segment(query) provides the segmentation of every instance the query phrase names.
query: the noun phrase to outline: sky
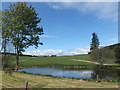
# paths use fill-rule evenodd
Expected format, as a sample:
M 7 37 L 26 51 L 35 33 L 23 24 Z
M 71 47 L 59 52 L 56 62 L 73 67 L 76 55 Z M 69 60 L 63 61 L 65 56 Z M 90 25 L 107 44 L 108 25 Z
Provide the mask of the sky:
M 68 55 L 87 54 L 89 51 L 89 49 L 92 37 L 92 33 L 95 32 L 99 38 L 100 44 L 100 46 L 112 45 L 118 42 L 118 3 L 114 2 L 28 2 L 27 5 L 32 5 L 35 9 L 38 14 L 39 17 L 43 19 L 41 21 L 38 25 L 44 29 L 44 35 L 41 36 L 41 42 L 43 42 L 43 46 L 39 45 L 40 46 L 36 49 L 33 47 L 29 47 L 24 53 L 24 54 L 37 55 L 39 56 L 44 55 Z M 8 2 L 3 2 L 2 5 L 2 10 L 8 8 L 9 4 Z

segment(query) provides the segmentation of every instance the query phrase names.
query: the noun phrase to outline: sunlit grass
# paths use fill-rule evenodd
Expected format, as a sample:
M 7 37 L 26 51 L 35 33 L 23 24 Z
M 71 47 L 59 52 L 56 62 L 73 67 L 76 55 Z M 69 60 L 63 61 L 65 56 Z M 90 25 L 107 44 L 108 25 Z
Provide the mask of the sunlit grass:
M 14 71 L 13 76 L 9 76 L 5 75 L 3 77 L 3 87 L 6 88 L 25 88 L 25 81 L 28 81 L 28 85 L 29 83 L 28 87 L 31 88 L 117 88 L 118 85 L 117 82 L 111 82 L 113 83 L 109 82 L 92 82 L 81 80 L 72 79 L 66 78 L 56 78 L 48 76 L 35 75 L 22 73 L 15 72 Z
M 84 66 L 91 67 L 96 66 L 96 64 L 87 62 L 79 61 L 77 61 L 78 60 L 84 60 L 91 61 L 90 56 L 88 54 L 84 54 L 82 55 L 78 55 L 68 56 L 64 56 L 50 57 L 32 57 L 24 56 L 20 56 L 19 61 L 19 66 L 22 67 L 26 67 L 37 66 L 35 67 L 44 66 Z M 11 67 L 14 68 L 16 64 L 16 58 L 13 54 L 11 57 L 10 63 L 9 61 L 9 66 L 7 67 Z M 75 60 L 72 59 L 77 59 L 75 62 Z M 119 64 L 114 65 L 116 66 Z
M 63 56 L 51 57 L 26 57 L 22 56 L 21 58 L 20 56 L 20 66 L 94 66 L 96 65 L 91 63 L 85 62 L 81 62 L 71 60 L 73 59 L 81 59 L 80 57 L 81 57 L 81 56 Z M 82 55 L 82 58 L 83 60 L 85 57 L 86 56 L 83 57 Z

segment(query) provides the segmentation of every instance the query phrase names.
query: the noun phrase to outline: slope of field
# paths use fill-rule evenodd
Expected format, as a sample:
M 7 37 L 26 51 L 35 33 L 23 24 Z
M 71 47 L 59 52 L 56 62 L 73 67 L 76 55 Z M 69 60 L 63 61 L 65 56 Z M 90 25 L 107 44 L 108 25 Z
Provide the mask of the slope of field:
M 95 66 L 95 64 L 86 62 L 81 62 L 71 60 L 73 59 L 87 59 L 85 60 L 89 59 L 89 56 L 87 55 L 79 55 L 81 56 L 78 55 L 76 56 L 64 56 L 50 57 L 23 57 L 25 56 L 20 57 L 20 66 Z
M 78 55 L 68 56 L 64 56 L 50 57 L 36 57 L 24 56 L 20 56 L 19 59 L 19 65 L 23 67 L 36 66 L 95 66 L 95 64 L 84 62 L 79 62 L 71 60 L 73 59 L 88 60 L 90 60 L 90 58 L 88 54 L 84 54 L 82 55 Z M 9 62 L 8 67 L 13 67 L 11 68 L 15 67 L 16 63 L 16 59 L 15 55 L 6 55 L 8 59 L 8 64 Z
M 84 54 L 82 55 L 78 55 L 68 56 L 64 56 L 50 57 L 34 57 L 24 56 L 20 56 L 19 61 L 20 68 L 21 67 L 29 67 L 34 66 L 38 67 L 43 66 L 83 66 L 92 67 L 98 65 L 95 63 L 89 63 L 92 62 L 96 62 L 95 60 L 91 60 L 89 55 L 88 54 Z M 11 57 L 11 61 L 8 63 L 10 63 L 9 66 L 10 67 L 14 68 L 16 64 L 15 56 L 12 55 Z M 104 63 L 107 64 L 111 64 L 118 65 L 118 64 L 111 62 L 113 63 Z
M 114 64 L 116 60 L 115 53 L 115 48 L 116 50 L 119 46 L 120 48 L 120 43 L 115 44 L 111 45 L 110 45 L 100 49 L 104 52 L 102 52 L 103 56 L 103 58 L 106 60 L 103 60 L 107 63 L 112 64 L 113 63 Z

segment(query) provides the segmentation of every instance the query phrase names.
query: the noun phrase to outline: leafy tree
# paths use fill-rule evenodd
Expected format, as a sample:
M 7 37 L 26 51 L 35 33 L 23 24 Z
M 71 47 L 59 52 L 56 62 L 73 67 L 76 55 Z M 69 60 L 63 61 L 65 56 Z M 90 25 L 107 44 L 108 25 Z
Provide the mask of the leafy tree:
M 97 33 L 93 33 L 92 36 L 92 41 L 90 45 L 90 51 L 91 51 L 98 48 L 100 43 L 97 35 L 95 34 Z
M 2 37 L 1 39 L 2 36 L 1 32 L 2 34 L 2 11 L 0 9 L 0 44 L 1 46 L 0 47 L 2 47 Z M 3 67 L 2 62 L 2 56 L 1 58 L 2 54 L 0 57 L 0 69 L 1 71 Z M 0 53 L 1 55 L 1 50 Z
M 116 62 L 119 63 L 120 63 L 120 46 L 118 46 L 115 48 L 115 52 Z M 120 44 L 119 43 L 119 45 L 120 45 Z
M 103 66 L 103 64 L 105 61 L 103 56 L 104 54 L 103 50 L 104 51 L 103 49 L 96 48 L 98 49 L 95 49 L 92 51 L 90 55 L 92 60 L 98 61 L 97 62 L 101 65 L 99 66 Z
M 16 66 L 18 66 L 19 62 L 18 64 L 19 58 L 19 54 L 29 47 L 29 46 L 33 46 L 34 45 L 36 49 L 40 43 L 42 46 L 42 43 L 40 41 L 40 35 L 44 34 L 43 33 L 43 28 L 38 26 L 38 22 L 39 24 L 41 20 L 42 19 L 38 17 L 38 15 L 35 10 L 34 7 L 31 6 L 33 5 L 27 6 L 27 3 L 23 2 L 18 2 L 15 4 L 10 4 L 9 9 L 5 9 L 3 12 L 2 21 L 3 21 L 2 26 L 3 34 L 2 38 L 5 39 L 5 38 L 13 44 L 15 48 L 16 52 Z

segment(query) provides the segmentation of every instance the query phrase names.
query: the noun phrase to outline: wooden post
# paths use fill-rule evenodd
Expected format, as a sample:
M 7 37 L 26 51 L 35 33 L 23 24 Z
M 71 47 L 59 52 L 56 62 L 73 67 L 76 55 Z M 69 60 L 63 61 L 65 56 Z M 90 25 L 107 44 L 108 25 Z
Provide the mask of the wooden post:
M 25 81 L 26 86 L 26 90 L 27 90 L 28 86 L 28 81 Z

